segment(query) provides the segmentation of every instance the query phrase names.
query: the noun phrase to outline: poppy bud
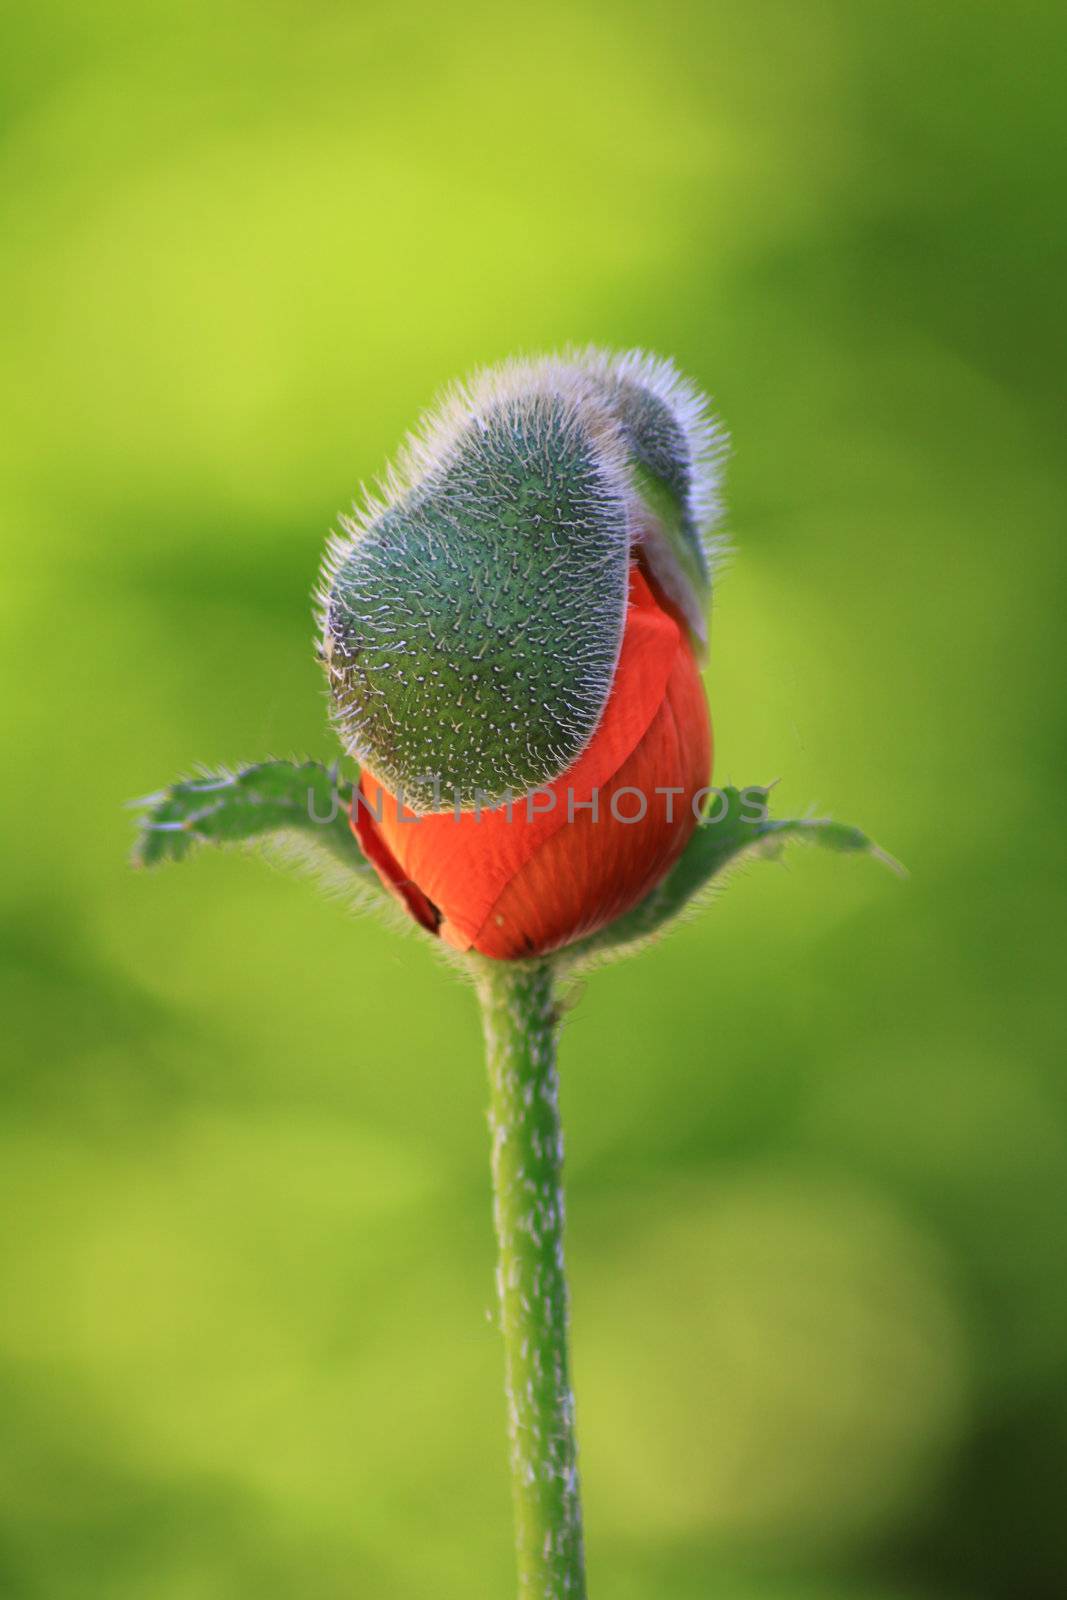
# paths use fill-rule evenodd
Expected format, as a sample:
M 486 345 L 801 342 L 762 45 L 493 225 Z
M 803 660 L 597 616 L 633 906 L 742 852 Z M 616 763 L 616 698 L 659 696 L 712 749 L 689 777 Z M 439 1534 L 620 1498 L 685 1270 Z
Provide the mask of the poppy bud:
M 695 795 L 710 780 L 710 725 L 697 665 L 711 580 L 711 553 L 704 539 L 715 512 L 717 441 L 699 397 L 664 362 L 591 352 L 488 372 L 449 398 L 408 444 L 384 491 L 330 548 L 323 585 L 324 658 L 341 739 L 364 768 L 352 825 L 368 858 L 417 919 L 456 948 L 505 958 L 547 952 L 595 930 L 638 903 L 677 858 L 696 824 Z

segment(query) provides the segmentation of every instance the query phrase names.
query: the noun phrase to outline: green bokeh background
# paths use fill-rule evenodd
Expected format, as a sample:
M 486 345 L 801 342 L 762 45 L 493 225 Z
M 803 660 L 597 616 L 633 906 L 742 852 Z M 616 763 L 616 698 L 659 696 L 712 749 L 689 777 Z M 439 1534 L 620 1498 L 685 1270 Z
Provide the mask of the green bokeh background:
M 24 3 L 4 23 L 1 142 L 4 819 L 0 1594 L 13 1600 L 500 1600 L 513 1586 L 478 1027 L 472 998 L 430 952 L 237 855 L 150 875 L 129 873 L 127 799 L 203 762 L 332 751 L 310 639 L 309 596 L 326 530 L 443 382 L 481 362 L 585 339 L 668 352 L 713 395 L 736 440 L 728 494 L 736 555 L 717 597 L 709 680 L 723 781 L 779 779 L 782 812 L 817 806 L 865 826 L 912 869 L 903 885 L 869 863 L 805 853 L 749 871 L 713 909 L 646 956 L 591 978 L 563 1042 L 575 1352 L 592 1592 L 603 1600 L 1054 1600 L 1067 1586 L 1061 1494 L 1067 1448 L 1067 1135 L 1063 1083 L 1062 608 L 1052 602 L 1063 564 L 1064 12 L 1049 5 L 821 3 L 356 6 L 328 0 Z

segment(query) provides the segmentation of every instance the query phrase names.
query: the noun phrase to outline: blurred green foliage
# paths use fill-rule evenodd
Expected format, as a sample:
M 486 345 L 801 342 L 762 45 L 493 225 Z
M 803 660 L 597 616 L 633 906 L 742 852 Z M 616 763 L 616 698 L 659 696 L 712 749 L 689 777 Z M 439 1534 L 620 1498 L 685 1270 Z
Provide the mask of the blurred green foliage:
M 122 802 L 196 766 L 295 753 L 333 760 L 307 601 L 327 528 L 444 380 L 504 355 L 586 340 L 665 351 L 712 392 L 737 441 L 729 492 L 736 557 L 717 595 L 709 673 L 721 782 L 780 779 L 779 815 L 814 805 L 861 824 L 912 868 L 907 885 L 867 864 L 802 852 L 753 872 L 658 950 L 591 978 L 563 1041 L 575 1354 L 593 1593 L 617 1600 L 1053 1600 L 1067 1584 L 1060 1483 L 1067 1444 L 1067 1129 L 1062 1072 L 1064 678 L 1056 587 L 1063 564 L 1064 11 L 1053 4 L 555 2 L 492 13 L 479 6 L 22 0 L 3 21 L 0 278 L 5 327 L 0 453 L 4 552 L 3 1023 L 0 1593 L 12 1600 L 497 1599 L 512 1583 L 479 1035 L 473 1000 L 429 952 L 236 855 L 134 875 Z

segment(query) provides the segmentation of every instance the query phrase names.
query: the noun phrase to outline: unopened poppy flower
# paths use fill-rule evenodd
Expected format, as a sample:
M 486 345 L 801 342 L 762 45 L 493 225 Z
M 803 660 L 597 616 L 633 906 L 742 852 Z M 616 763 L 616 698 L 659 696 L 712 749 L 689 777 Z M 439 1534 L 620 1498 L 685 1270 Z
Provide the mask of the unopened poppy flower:
M 364 768 L 352 824 L 369 861 L 417 920 L 458 950 L 505 958 L 544 954 L 595 931 L 633 907 L 678 859 L 698 820 L 700 795 L 711 779 L 710 725 L 697 662 L 705 647 L 719 443 L 703 402 L 664 362 L 591 353 L 487 372 L 428 419 L 386 482 L 387 501 L 372 504 L 331 551 L 324 584 L 324 656 L 342 739 Z
M 322 653 L 340 740 L 362 768 L 356 784 L 316 761 L 268 761 L 182 780 L 142 801 L 139 863 L 183 859 L 197 843 L 272 845 L 365 904 L 398 899 L 420 926 L 453 951 L 475 984 L 482 1013 L 490 1087 L 491 1165 L 520 1600 L 584 1600 L 586 1586 L 564 1263 L 563 1142 L 555 1051 L 565 985 L 593 963 L 641 948 L 746 854 L 801 837 L 836 851 L 877 852 L 863 832 L 823 819 L 771 819 L 763 786 L 715 791 L 714 809 L 702 810 L 711 772 L 711 728 L 700 676 L 714 563 L 718 443 L 702 400 L 665 362 L 594 352 L 504 367 L 456 390 L 413 438 L 382 489 L 331 544 L 320 594 Z

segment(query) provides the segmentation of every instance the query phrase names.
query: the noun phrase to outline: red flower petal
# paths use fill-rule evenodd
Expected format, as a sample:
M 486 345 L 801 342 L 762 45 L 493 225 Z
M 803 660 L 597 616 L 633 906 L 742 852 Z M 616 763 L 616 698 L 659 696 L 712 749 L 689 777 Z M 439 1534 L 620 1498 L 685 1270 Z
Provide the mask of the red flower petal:
M 574 821 L 551 836 L 512 878 L 472 942 L 475 949 L 489 957 L 512 958 L 549 952 L 601 928 L 639 903 L 676 861 L 696 826 L 692 798 L 709 780 L 711 765 L 711 731 L 703 685 L 687 642 L 679 650 L 663 702 L 642 742 L 600 791 L 597 822 L 589 811 L 576 811 Z M 667 797 L 654 791 L 670 786 L 684 790 L 671 798 L 669 821 Z M 640 820 L 618 820 L 639 815 L 642 796 L 648 808 Z M 446 920 L 440 932 L 451 943 L 451 927 Z M 618 818 L 611 809 L 615 796 Z
M 402 868 L 383 837 L 371 812 L 360 803 L 357 795 L 350 821 L 354 833 L 365 855 L 383 883 L 404 904 L 414 920 L 429 931 L 437 932 L 441 919 L 440 914 L 414 882 L 405 875 Z

